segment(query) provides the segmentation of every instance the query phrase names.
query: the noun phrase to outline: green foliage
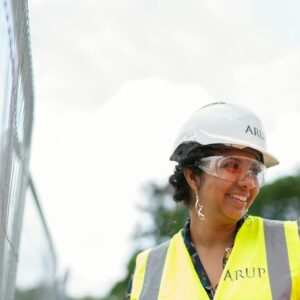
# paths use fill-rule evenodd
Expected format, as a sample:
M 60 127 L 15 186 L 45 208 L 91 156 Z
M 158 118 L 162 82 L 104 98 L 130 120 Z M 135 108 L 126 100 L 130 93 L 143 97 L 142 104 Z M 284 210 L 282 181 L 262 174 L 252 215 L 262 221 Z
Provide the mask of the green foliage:
M 129 260 L 127 267 L 127 275 L 120 281 L 115 284 L 108 295 L 100 300 L 111 300 L 124 299 L 128 282 L 134 269 L 136 254 L 143 249 L 143 245 L 142 241 L 146 240 L 150 241 L 151 246 L 158 244 L 167 239 L 177 232 L 182 228 L 187 217 L 187 209 L 180 205 L 176 205 L 171 198 L 171 194 L 168 185 L 158 185 L 154 183 L 150 183 L 146 190 L 147 201 L 144 206 L 139 207 L 140 211 L 145 215 L 145 219 L 149 218 L 150 223 L 148 227 L 141 226 L 144 224 L 138 224 L 132 239 L 136 245 L 135 251 Z M 266 218 L 283 220 L 288 219 L 300 219 L 300 174 L 293 176 L 283 177 L 270 184 L 264 186 L 261 190 L 250 210 L 249 214 L 261 216 Z
M 35 288 L 31 288 L 33 289 L 24 290 L 16 289 L 15 294 L 15 299 L 18 300 L 27 300 L 38 299 L 39 294 L 39 290 Z
M 101 300 L 101 299 L 90 296 L 86 296 L 83 298 L 68 298 L 68 300 Z
M 67 300 L 100 300 L 102 299 L 91 297 L 93 296 L 87 296 L 83 298 L 70 298 Z
M 260 216 L 271 219 L 282 220 L 295 220 L 300 219 L 300 174 L 295 176 L 291 176 L 283 177 L 270 184 L 264 186 L 261 190 L 255 201 L 252 206 L 249 212 L 251 214 Z
M 99 299 L 100 300 L 115 300 L 124 299 L 127 288 L 127 286 L 133 272 L 135 265 L 135 258 L 139 251 L 141 250 L 134 252 L 129 261 L 127 265 L 127 269 L 126 276 L 121 280 L 115 284 L 107 296 L 103 298 Z
M 40 284 L 35 286 L 27 289 L 22 289 L 16 288 L 14 298 L 16 300 L 30 300 L 49 299 L 57 299 L 57 295 L 54 291 L 53 289 L 53 285 L 45 284 L 46 283 L 42 283 Z
M 146 189 L 147 201 L 144 206 L 140 206 L 139 210 L 147 216 L 150 217 L 150 226 L 146 228 L 143 228 L 142 224 L 138 224 L 134 236 L 135 240 L 143 239 L 147 238 L 152 241 L 153 245 L 150 246 L 159 244 L 166 240 L 180 230 L 184 224 L 187 218 L 188 214 L 186 208 L 182 205 L 176 205 L 174 201 L 172 200 L 170 188 L 168 184 L 160 186 L 154 183 L 150 183 Z

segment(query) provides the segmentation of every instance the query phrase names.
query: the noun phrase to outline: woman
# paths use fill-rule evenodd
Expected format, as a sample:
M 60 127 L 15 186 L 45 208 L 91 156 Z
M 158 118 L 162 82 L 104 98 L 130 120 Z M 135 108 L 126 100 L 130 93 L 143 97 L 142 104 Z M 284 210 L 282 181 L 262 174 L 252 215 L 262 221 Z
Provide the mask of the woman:
M 224 299 L 237 299 L 241 300 L 252 299 L 300 299 L 300 244 L 296 222 L 282 222 L 266 220 L 256 217 L 247 216 L 247 211 L 254 201 L 263 183 L 266 168 L 279 164 L 277 159 L 266 151 L 265 138 L 261 122 L 255 114 L 240 106 L 221 102 L 208 105 L 199 110 L 186 122 L 178 136 L 171 159 L 179 163 L 169 181 L 174 188 L 174 200 L 178 202 L 183 201 L 189 210 L 190 217 L 183 230 L 173 236 L 171 240 L 138 255 L 132 281 L 129 285 L 128 299 L 150 300 L 155 299 L 173 300 Z

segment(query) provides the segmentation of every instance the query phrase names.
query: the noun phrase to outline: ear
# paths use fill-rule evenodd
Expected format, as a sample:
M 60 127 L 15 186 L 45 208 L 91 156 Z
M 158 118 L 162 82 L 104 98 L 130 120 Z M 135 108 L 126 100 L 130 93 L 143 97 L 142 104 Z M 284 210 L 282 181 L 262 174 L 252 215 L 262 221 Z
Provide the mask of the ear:
M 184 168 L 183 173 L 188 184 L 192 190 L 196 190 L 198 189 L 200 184 L 200 180 L 199 176 L 195 174 L 192 170 L 188 168 Z

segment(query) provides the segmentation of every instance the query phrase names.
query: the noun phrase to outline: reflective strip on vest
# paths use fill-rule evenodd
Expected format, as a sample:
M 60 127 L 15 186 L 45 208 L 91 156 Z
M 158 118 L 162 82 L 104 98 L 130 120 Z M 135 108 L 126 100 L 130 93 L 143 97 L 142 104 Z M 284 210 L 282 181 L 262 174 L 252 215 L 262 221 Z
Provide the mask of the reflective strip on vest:
M 268 267 L 269 276 L 271 291 L 273 300 L 289 300 L 291 296 L 292 281 L 291 276 L 288 255 L 284 226 L 284 223 L 279 221 L 264 220 L 264 228 L 265 238 L 266 252 Z M 283 273 L 286 276 L 282 276 Z
M 157 300 L 163 271 L 164 266 L 167 252 L 169 245 L 170 241 L 168 240 L 162 244 L 150 250 L 146 267 L 145 276 L 142 290 L 140 300 Z

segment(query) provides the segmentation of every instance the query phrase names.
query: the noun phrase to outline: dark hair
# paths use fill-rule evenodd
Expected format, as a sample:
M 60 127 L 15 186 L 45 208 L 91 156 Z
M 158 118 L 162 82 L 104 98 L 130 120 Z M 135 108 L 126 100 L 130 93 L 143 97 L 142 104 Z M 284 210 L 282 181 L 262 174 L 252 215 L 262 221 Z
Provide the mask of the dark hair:
M 197 148 L 193 147 L 193 150 L 183 159 L 176 166 L 173 174 L 169 178 L 169 182 L 173 189 L 173 198 L 175 202 L 183 202 L 188 207 L 191 203 L 191 190 L 186 180 L 183 172 L 185 168 L 189 168 L 194 173 L 200 176 L 203 171 L 194 165 L 196 160 L 209 156 L 213 155 L 216 149 L 213 147 L 207 146 L 203 146 L 199 145 Z

